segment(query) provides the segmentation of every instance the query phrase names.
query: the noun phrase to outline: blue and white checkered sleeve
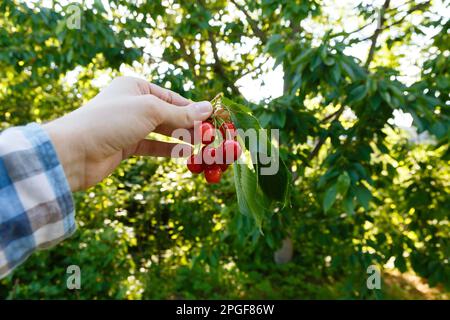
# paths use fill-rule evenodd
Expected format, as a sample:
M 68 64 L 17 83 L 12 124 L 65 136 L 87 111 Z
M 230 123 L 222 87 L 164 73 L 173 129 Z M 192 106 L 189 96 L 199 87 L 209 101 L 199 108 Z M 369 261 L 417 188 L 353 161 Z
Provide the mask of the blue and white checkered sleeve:
M 4 277 L 25 260 L 35 250 L 49 247 L 71 235 L 76 230 L 72 195 L 61 164 L 50 139 L 46 132 L 36 122 L 26 126 L 9 128 L 0 134 L 0 278 Z

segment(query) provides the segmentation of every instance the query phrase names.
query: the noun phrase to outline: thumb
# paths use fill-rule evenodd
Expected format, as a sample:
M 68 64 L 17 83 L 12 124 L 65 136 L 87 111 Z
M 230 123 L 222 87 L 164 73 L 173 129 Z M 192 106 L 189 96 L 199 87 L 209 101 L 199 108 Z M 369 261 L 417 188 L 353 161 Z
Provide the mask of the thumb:
M 186 106 L 182 106 L 166 105 L 159 109 L 161 113 L 162 117 L 162 124 L 174 128 L 186 128 L 188 129 L 193 127 L 195 121 L 201 121 L 205 120 L 209 118 L 213 110 L 211 103 L 207 101 L 201 101 L 192 103 Z

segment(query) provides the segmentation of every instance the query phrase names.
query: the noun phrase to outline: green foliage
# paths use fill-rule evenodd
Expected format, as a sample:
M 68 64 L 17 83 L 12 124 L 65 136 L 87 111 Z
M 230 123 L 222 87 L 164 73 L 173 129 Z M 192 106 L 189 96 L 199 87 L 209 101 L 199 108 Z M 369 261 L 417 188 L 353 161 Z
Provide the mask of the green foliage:
M 234 180 L 236 187 L 237 200 L 241 213 L 252 216 L 256 222 L 256 226 L 261 230 L 263 221 L 270 212 L 272 202 L 286 206 L 290 183 L 288 170 L 284 162 L 279 156 L 279 152 L 277 148 L 270 139 L 270 132 L 263 130 L 257 119 L 251 114 L 249 109 L 224 97 L 220 97 L 220 102 L 229 112 L 232 120 L 238 130 L 240 140 L 243 140 L 245 146 L 250 153 L 250 157 L 246 163 L 236 163 L 234 166 Z M 244 132 L 251 130 L 257 135 L 255 140 L 246 139 Z M 278 168 L 273 174 L 268 174 L 261 170 L 271 166 Z
M 371 291 L 366 288 L 367 266 L 392 264 L 401 272 L 415 272 L 431 285 L 448 291 L 450 287 L 449 200 L 449 114 L 449 20 L 441 15 L 438 1 L 408 1 L 383 11 L 373 4 L 364 1 L 347 14 L 336 1 L 331 4 L 315 1 L 258 0 L 182 1 L 147 2 L 109 1 L 109 8 L 98 3 L 82 6 L 82 31 L 65 28 L 68 10 L 56 2 L 50 8 L 14 0 L 5 0 L 0 3 L 0 128 L 36 121 L 47 121 L 79 107 L 99 91 L 94 79 L 115 76 L 128 68 L 193 100 L 209 100 L 219 92 L 225 92 L 224 102 L 233 112 L 233 120 L 239 128 L 280 128 L 280 142 L 273 156 L 280 155 L 280 170 L 276 176 L 262 176 L 259 149 L 247 146 L 252 162 L 233 166 L 219 186 L 206 186 L 201 178 L 190 175 L 183 166 L 166 159 L 133 158 L 123 162 L 112 175 L 95 187 L 75 195 L 78 229 L 75 235 L 53 249 L 34 254 L 10 276 L 0 282 L 0 297 L 9 298 L 386 298 L 392 290 Z M 282 68 L 284 76 L 283 95 L 251 103 L 244 98 L 236 84 L 251 77 L 258 78 L 273 64 Z M 274 265 L 273 253 L 287 236 L 294 242 L 294 260 L 286 265 Z M 66 290 L 66 267 L 77 263 L 82 269 L 82 291 Z M 417 52 L 420 75 L 405 77 L 402 52 Z M 413 127 L 408 132 L 393 124 L 393 112 L 400 110 L 413 116 Z M 349 15 L 356 16 L 362 27 L 352 32 L 342 28 Z M 375 27 L 381 13 L 383 17 L 378 36 L 374 36 L 366 25 Z M 368 53 L 364 62 L 352 55 L 366 46 Z M 338 20 L 329 16 L 329 12 L 345 12 Z M 415 42 L 427 33 L 431 41 Z

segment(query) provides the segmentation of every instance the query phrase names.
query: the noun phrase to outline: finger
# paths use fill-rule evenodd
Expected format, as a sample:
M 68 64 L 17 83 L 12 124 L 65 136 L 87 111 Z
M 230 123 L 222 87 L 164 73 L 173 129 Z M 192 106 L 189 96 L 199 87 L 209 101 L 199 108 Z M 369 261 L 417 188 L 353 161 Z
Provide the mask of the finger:
M 193 102 L 192 101 L 183 97 L 179 94 L 168 89 L 164 88 L 161 87 L 155 84 L 147 82 L 147 84 L 149 89 L 149 93 L 154 95 L 163 100 L 171 104 L 179 106 L 184 106 L 188 105 Z
M 152 140 L 146 140 L 144 139 L 139 142 L 133 155 L 142 156 L 168 157 L 178 158 L 179 157 L 186 157 L 192 154 L 192 146 L 185 144 L 171 143 Z
M 171 128 L 184 128 L 189 129 L 193 127 L 195 121 L 204 121 L 212 114 L 212 106 L 210 102 L 206 101 L 191 103 L 186 106 L 176 106 L 165 101 L 153 95 L 144 95 L 136 98 L 142 102 L 140 104 L 144 109 L 145 114 L 153 120 L 156 124 L 156 127 L 161 126 L 165 126 Z
M 167 89 L 161 87 L 155 84 L 149 82 L 143 79 L 127 76 L 122 76 L 114 79 L 110 84 L 110 85 L 102 90 L 99 95 L 104 95 L 109 94 L 112 92 L 116 94 L 121 93 L 121 94 L 146 95 L 151 94 L 157 97 L 162 100 L 174 105 L 183 106 L 190 104 L 192 101 L 183 97 L 177 93 Z

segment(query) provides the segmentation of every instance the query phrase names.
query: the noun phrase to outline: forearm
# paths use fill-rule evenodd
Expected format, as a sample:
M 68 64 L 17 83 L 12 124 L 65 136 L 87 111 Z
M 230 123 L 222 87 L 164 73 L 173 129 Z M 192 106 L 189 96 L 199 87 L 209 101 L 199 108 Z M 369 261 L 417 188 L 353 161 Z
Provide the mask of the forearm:
M 23 127 L 17 127 L 6 130 L 0 134 L 0 278 L 5 276 L 13 269 L 21 263 L 35 250 L 51 246 L 72 234 L 75 230 L 74 211 L 72 196 L 65 175 L 54 148 L 46 132 L 38 124 L 33 124 Z
M 81 190 L 84 184 L 85 170 L 85 155 L 82 143 L 77 137 L 81 133 L 77 133 L 71 126 L 69 122 L 63 117 L 43 125 L 42 127 L 47 133 L 50 138 L 69 184 L 71 191 L 77 191 Z

